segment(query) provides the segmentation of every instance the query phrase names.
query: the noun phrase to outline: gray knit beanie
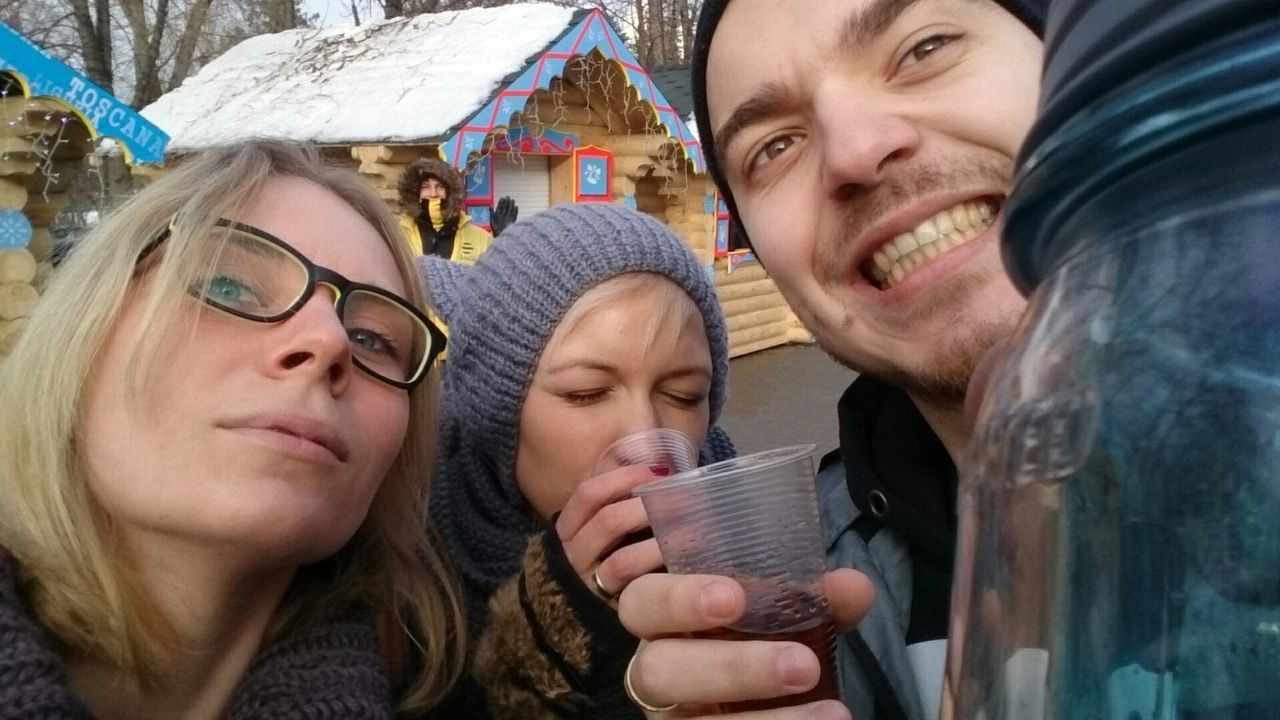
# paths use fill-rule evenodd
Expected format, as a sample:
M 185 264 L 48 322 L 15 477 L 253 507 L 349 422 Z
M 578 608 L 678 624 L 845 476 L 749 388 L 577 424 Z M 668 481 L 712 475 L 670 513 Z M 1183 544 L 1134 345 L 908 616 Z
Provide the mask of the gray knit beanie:
M 424 255 L 419 261 L 421 271 L 436 311 L 448 326 L 458 309 L 458 300 L 457 295 L 463 274 L 467 272 L 469 266 L 434 255 Z M 452 341 L 448 344 L 451 348 Z
M 716 423 L 725 401 L 728 366 L 728 341 L 724 319 L 709 272 L 699 264 L 689 248 L 665 226 L 644 214 L 608 203 L 557 206 L 510 226 L 472 268 L 442 267 L 443 259 L 423 257 L 423 275 L 449 330 L 448 358 L 444 375 L 440 453 L 432 486 L 430 511 L 467 586 L 468 604 L 478 613 L 497 586 L 516 573 L 530 536 L 540 525 L 516 485 L 515 468 L 520 413 L 542 351 L 566 312 L 585 292 L 614 277 L 635 272 L 654 273 L 677 283 L 695 303 L 706 327 L 711 354 L 710 427 L 700 455 L 705 464 L 734 456 L 732 444 Z

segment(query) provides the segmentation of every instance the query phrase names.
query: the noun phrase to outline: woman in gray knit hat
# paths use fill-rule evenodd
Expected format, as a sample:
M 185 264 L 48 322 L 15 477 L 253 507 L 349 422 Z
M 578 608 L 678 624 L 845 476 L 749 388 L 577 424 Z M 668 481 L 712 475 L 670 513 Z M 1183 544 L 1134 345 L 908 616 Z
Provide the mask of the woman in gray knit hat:
M 622 691 L 622 674 L 636 643 L 618 623 L 612 600 L 632 578 L 662 566 L 654 539 L 635 539 L 648 521 L 629 489 L 656 476 L 648 467 L 626 467 L 592 477 L 596 460 L 614 440 L 637 430 L 659 427 L 677 428 L 693 439 L 703 463 L 732 457 L 733 447 L 716 422 L 724 403 L 728 361 L 726 325 L 709 275 L 679 238 L 652 217 L 614 205 L 562 205 L 512 225 L 472 269 L 425 257 L 422 261 L 428 284 L 450 329 L 450 353 L 446 367 L 440 454 L 430 510 L 463 579 L 477 649 L 465 701 L 451 713 L 483 717 L 641 717 Z

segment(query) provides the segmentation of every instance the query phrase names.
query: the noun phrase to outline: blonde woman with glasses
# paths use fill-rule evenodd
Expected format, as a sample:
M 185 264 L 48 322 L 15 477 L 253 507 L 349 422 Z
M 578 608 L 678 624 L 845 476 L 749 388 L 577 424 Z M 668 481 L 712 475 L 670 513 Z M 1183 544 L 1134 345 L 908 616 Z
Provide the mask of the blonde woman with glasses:
M 0 363 L 0 671 L 0 718 L 377 718 L 432 705 L 457 675 L 459 609 L 440 554 L 421 531 L 434 432 L 432 362 L 444 341 L 423 313 L 423 291 L 392 214 L 356 176 L 323 166 L 311 151 L 263 142 L 215 151 L 189 161 L 131 199 L 84 238 L 60 268 L 12 354 Z

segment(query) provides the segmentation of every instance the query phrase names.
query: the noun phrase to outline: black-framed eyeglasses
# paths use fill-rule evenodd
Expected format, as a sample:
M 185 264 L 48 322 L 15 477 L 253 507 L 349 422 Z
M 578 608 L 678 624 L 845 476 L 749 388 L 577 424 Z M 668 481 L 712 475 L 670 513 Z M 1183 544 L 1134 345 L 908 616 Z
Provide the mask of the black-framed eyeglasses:
M 218 219 L 214 225 L 219 234 L 215 239 L 216 256 L 209 271 L 187 291 L 209 306 L 244 320 L 267 323 L 281 323 L 299 311 L 312 297 L 318 284 L 333 290 L 335 310 L 348 335 L 354 364 L 375 378 L 399 388 L 411 389 L 420 383 L 446 343 L 445 335 L 429 318 L 403 298 L 380 287 L 351 281 L 334 270 L 318 265 L 284 241 L 263 230 L 231 220 Z M 173 223 L 140 253 L 139 264 L 173 232 Z

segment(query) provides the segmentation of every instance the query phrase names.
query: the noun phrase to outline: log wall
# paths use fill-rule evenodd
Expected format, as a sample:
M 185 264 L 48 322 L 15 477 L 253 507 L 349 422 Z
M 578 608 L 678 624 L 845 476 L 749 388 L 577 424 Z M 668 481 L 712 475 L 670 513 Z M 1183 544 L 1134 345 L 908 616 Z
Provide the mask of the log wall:
M 67 194 L 74 176 L 87 171 L 86 159 L 91 149 L 88 131 L 77 117 L 53 103 L 19 97 L 0 98 L 0 210 L 20 210 L 33 225 L 31 244 L 22 249 L 0 250 L 0 357 L 7 355 L 16 341 L 39 297 L 39 290 L 53 269 L 50 260 L 54 240 L 49 229 L 58 213 L 67 203 Z
M 812 338 L 799 321 L 759 262 L 751 262 L 740 266 L 730 272 L 727 258 L 716 259 L 715 270 L 716 287 L 725 313 L 729 336 L 730 356 L 734 357 L 794 342 L 812 342 Z

